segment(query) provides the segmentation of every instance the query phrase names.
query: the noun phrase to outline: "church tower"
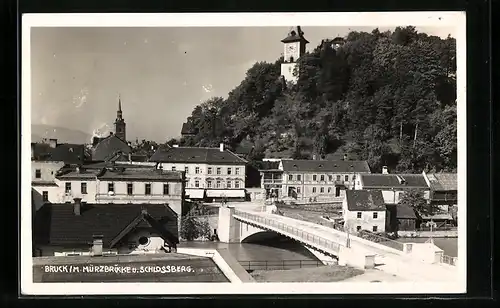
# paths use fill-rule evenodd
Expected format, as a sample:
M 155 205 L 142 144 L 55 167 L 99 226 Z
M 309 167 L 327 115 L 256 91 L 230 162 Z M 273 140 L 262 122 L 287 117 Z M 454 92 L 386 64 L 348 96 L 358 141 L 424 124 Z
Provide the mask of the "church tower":
M 309 42 L 303 37 L 304 33 L 299 25 L 291 29 L 286 38 L 280 41 L 284 44 L 284 61 L 281 65 L 281 74 L 286 81 L 297 82 L 297 76 L 293 76 L 293 72 L 299 58 L 304 54 L 306 50 L 306 46 Z
M 118 107 L 116 121 L 115 119 L 114 125 L 115 123 L 115 135 L 123 141 L 126 142 L 126 124 L 122 116 L 121 100 L 120 96 L 119 98 Z

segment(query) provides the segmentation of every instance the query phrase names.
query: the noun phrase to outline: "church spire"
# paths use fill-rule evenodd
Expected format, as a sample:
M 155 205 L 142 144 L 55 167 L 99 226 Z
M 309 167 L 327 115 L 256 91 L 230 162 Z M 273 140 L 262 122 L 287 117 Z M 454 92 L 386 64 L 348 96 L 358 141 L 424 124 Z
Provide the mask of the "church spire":
M 117 119 L 122 119 L 122 115 L 121 100 L 121 96 L 119 95 L 118 107 L 117 114 Z
M 115 123 L 115 136 L 116 136 L 126 142 L 126 124 L 124 118 L 123 120 L 121 101 L 121 96 L 119 95 L 118 103 L 118 107 L 116 119 L 114 125 Z

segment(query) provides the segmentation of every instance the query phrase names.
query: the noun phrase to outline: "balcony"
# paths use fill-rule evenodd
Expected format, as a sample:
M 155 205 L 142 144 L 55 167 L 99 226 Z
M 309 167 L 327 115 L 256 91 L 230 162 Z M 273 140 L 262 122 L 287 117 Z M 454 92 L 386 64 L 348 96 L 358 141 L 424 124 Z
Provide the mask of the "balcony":
M 265 184 L 282 184 L 283 182 L 283 180 L 281 179 L 264 179 L 263 182 Z
M 96 194 L 96 202 L 117 202 L 119 201 L 123 203 L 160 203 L 175 200 L 181 200 L 181 195 L 174 195 L 152 194 L 148 195 L 144 194 L 134 194 L 130 195 L 126 194 L 112 194 L 114 195 L 106 194 Z

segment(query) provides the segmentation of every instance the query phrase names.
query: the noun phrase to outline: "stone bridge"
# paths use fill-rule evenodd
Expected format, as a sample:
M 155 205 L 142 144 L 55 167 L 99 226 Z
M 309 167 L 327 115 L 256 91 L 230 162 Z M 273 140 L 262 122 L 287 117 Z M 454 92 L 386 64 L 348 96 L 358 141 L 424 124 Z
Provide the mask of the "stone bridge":
M 341 231 L 309 222 L 264 212 L 236 209 L 232 207 L 220 207 L 219 212 L 219 224 L 218 229 L 219 237 L 222 242 L 248 242 L 264 234 L 277 233 L 301 243 L 321 260 L 325 263 L 336 262 L 341 265 L 347 265 L 359 268 L 376 268 L 413 281 L 453 281 L 457 276 L 457 267 L 440 263 L 442 252 L 432 244 L 426 243 L 403 243 L 393 242 L 400 247 L 394 248 L 363 239 Z

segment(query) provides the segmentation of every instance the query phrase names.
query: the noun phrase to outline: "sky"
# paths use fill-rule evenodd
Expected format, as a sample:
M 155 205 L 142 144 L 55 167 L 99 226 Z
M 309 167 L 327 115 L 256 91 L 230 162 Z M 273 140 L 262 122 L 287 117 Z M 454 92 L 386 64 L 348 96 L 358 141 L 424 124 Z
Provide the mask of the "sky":
M 152 28 L 68 27 L 39 27 L 31 29 L 31 116 L 33 124 L 42 124 L 79 130 L 91 134 L 97 130 L 104 134 L 111 128 L 116 116 L 119 96 L 122 103 L 123 116 L 127 124 L 127 140 L 144 139 L 162 142 L 179 136 L 182 124 L 191 113 L 195 106 L 214 96 L 225 96 L 244 79 L 246 71 L 257 61 L 275 62 L 283 52 L 283 44 L 279 41 L 286 37 L 290 27 L 159 27 Z M 301 27 L 308 42 L 308 50 L 314 49 L 323 39 L 346 35 L 351 31 L 372 31 L 375 27 Z M 454 28 L 436 27 L 417 27 L 417 31 L 444 37 L 454 32 Z M 382 31 L 395 29 L 392 27 L 378 27 Z

